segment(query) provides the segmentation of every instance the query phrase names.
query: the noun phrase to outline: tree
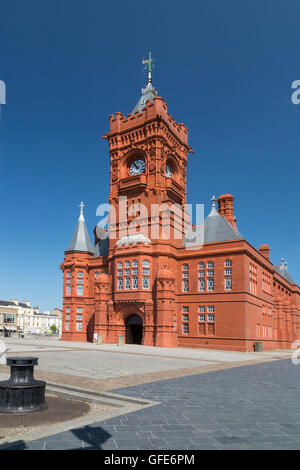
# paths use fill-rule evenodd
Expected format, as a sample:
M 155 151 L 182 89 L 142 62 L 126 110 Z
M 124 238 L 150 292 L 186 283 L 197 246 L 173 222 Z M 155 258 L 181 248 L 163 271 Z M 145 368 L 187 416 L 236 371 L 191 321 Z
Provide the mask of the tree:
M 51 331 L 54 333 L 57 331 L 57 328 L 55 324 L 54 324 L 50 326 Z

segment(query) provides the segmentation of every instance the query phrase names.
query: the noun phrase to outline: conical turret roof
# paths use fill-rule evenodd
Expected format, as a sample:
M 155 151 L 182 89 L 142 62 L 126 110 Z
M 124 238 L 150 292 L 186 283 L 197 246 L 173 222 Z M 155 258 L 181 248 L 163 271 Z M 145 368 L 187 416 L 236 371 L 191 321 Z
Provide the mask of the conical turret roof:
M 82 202 L 80 205 L 80 214 L 77 225 L 74 232 L 72 239 L 68 247 L 65 252 L 79 251 L 94 254 L 94 249 L 91 243 L 85 221 L 83 213 L 83 208 L 84 206 Z

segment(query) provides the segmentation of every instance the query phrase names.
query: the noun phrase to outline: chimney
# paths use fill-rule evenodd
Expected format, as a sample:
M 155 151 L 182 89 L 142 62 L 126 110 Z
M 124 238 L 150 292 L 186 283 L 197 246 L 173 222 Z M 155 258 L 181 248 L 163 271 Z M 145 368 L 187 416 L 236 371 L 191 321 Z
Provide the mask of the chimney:
M 269 257 L 270 249 L 269 245 L 266 244 L 262 244 L 259 248 L 260 253 L 267 259 L 269 260 Z
M 226 218 L 226 219 L 233 227 L 236 232 L 236 220 L 233 213 L 233 204 L 234 198 L 231 194 L 227 194 L 225 195 L 221 195 L 218 199 L 218 211 L 222 216 Z

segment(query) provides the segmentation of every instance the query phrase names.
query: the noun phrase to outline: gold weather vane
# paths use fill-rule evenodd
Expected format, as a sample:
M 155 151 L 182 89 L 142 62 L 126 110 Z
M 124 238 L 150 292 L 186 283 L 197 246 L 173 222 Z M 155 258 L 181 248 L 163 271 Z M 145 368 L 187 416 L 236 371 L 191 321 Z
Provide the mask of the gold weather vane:
M 152 82 L 152 71 L 154 68 L 153 59 L 151 55 L 151 52 L 149 52 L 149 56 L 148 59 L 146 59 L 142 60 L 142 64 L 145 65 L 145 69 L 148 70 L 148 84 L 151 84 Z

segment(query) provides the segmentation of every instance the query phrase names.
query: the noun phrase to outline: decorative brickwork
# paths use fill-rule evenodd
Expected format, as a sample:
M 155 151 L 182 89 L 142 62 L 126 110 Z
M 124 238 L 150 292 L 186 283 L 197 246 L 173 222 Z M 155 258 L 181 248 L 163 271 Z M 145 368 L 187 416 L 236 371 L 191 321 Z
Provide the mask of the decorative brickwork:
M 104 137 L 109 144 L 111 167 L 109 202 L 116 212 L 116 218 L 109 228 L 110 237 L 105 253 L 96 253 L 100 238 L 99 232 L 95 229 L 95 253 L 91 252 L 81 207 L 81 218 L 61 268 L 63 272 L 63 340 L 78 341 L 97 341 L 100 337 L 104 343 L 117 343 L 120 334 L 127 340 L 165 347 L 185 346 L 246 351 L 253 351 L 255 341 L 262 341 L 264 349 L 289 348 L 294 340 L 300 339 L 300 289 L 289 276 L 285 265 L 275 267 L 269 259 L 270 246 L 263 244 L 257 251 L 237 231 L 233 205 L 233 196 L 228 194 L 218 197 L 218 212 L 214 201 L 209 226 L 212 231 L 215 222 L 223 221 L 226 235 L 218 241 L 208 242 L 200 249 L 187 249 L 182 245 L 187 223 L 181 224 L 175 211 L 170 214 L 171 227 L 170 236 L 166 237 L 165 221 L 172 204 L 183 209 L 187 201 L 186 190 L 186 170 L 190 148 L 188 144 L 188 130 L 182 123 L 178 124 L 169 114 L 165 100 L 153 94 L 153 100 L 148 100 L 142 109 L 126 116 L 119 112 L 110 116 L 110 130 Z M 153 204 L 164 204 L 164 208 L 156 217 L 143 219 L 138 236 L 134 234 L 131 223 L 144 204 L 150 215 Z M 150 228 L 155 228 L 158 237 L 153 237 Z M 213 240 L 219 240 L 215 232 Z

